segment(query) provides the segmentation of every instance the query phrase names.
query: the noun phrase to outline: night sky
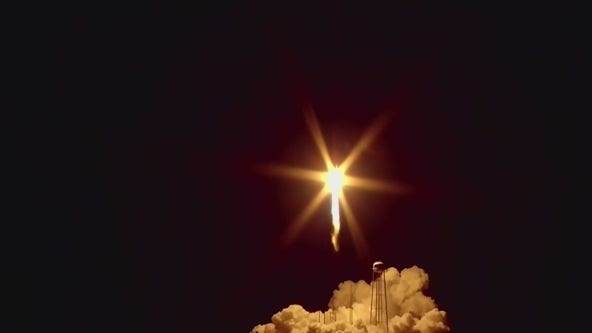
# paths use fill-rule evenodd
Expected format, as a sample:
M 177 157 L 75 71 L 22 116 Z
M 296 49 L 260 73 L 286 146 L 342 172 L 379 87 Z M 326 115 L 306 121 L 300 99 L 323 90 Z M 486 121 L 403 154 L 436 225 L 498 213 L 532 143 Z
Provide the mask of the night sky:
M 562 74 L 554 67 L 561 40 L 553 25 L 552 10 L 542 7 L 526 15 L 500 8 L 414 5 L 353 7 L 342 4 L 328 5 L 205 6 L 185 3 L 160 7 L 127 3 L 72 9 L 74 15 L 38 32 L 46 65 L 42 73 L 37 103 L 57 111 L 34 114 L 37 134 L 21 142 L 23 148 L 41 152 L 24 187 L 32 185 L 43 204 L 30 215 L 47 222 L 33 236 L 39 246 L 32 256 L 42 262 L 37 304 L 48 326 L 85 332 L 208 332 L 249 332 L 254 325 L 270 322 L 271 316 L 290 304 L 300 304 L 310 311 L 325 310 L 333 290 L 342 280 L 370 280 L 371 262 L 357 256 L 345 223 L 340 238 L 342 251 L 334 254 L 330 242 L 330 219 L 328 198 L 290 246 L 278 243 L 283 232 L 316 192 L 318 185 L 260 174 L 258 164 L 277 163 L 320 169 L 323 165 L 303 118 L 304 107 L 314 108 L 334 159 L 342 159 L 370 123 L 386 111 L 393 115 L 389 124 L 351 169 L 356 175 L 398 181 L 411 191 L 395 195 L 352 190 L 347 193 L 373 258 L 400 269 L 417 265 L 430 275 L 430 287 L 427 292 L 447 314 L 454 332 L 494 332 L 532 329 L 540 310 L 539 280 L 532 278 L 541 263 L 541 251 L 549 240 L 552 211 L 548 180 L 552 178 L 549 125 L 559 100 L 552 98 Z

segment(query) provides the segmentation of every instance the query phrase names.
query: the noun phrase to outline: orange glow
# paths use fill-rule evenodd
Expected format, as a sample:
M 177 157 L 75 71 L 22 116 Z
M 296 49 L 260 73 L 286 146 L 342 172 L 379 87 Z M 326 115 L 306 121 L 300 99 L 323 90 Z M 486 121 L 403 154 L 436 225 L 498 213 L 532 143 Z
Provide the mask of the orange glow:
M 392 182 L 384 181 L 380 181 L 372 179 L 363 178 L 351 176 L 346 176 L 345 181 L 346 186 L 354 187 L 374 191 L 381 192 L 400 193 L 404 191 L 404 188 L 399 184 Z
M 267 167 L 266 171 L 271 174 L 286 177 L 324 183 L 324 187 L 319 192 L 290 226 L 285 235 L 285 242 L 292 241 L 319 206 L 327 195 L 331 194 L 331 204 L 332 226 L 331 241 L 335 252 L 339 251 L 338 237 L 340 229 L 340 202 L 343 206 L 344 213 L 354 244 L 359 255 L 367 257 L 368 253 L 368 247 L 360 231 L 358 223 L 352 209 L 343 192 L 343 187 L 355 187 L 375 191 L 395 193 L 402 191 L 402 187 L 395 183 L 376 180 L 346 175 L 346 171 L 354 164 L 364 150 L 369 146 L 386 124 L 387 120 L 384 116 L 377 119 L 364 133 L 341 165 L 337 166 L 332 162 L 318 122 L 312 110 L 308 109 L 305 113 L 306 122 L 317 147 L 326 166 L 328 171 L 320 171 L 303 168 L 277 165 Z
M 273 165 L 265 167 L 265 170 L 270 174 L 276 175 L 289 178 L 293 178 L 318 182 L 324 182 L 326 178 L 326 172 L 296 167 L 284 166 Z

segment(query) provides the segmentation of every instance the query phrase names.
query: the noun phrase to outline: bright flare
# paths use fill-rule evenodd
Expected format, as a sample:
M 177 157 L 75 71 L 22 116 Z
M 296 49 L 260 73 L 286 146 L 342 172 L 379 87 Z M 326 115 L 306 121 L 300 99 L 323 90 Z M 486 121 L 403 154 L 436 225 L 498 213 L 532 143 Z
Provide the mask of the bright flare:
M 331 235 L 331 240 L 333 247 L 336 252 L 339 250 L 338 241 L 338 236 L 340 228 L 340 217 L 339 213 L 340 209 L 339 204 L 342 188 L 344 184 L 345 175 L 341 169 L 337 167 L 332 167 L 327 174 L 326 184 L 327 188 L 331 194 L 331 208 L 333 231 Z
M 332 162 L 317 119 L 310 108 L 305 113 L 305 120 L 326 167 L 326 172 L 297 167 L 277 165 L 268 166 L 264 168 L 267 173 L 285 177 L 324 183 L 325 185 L 289 227 L 285 235 L 285 241 L 290 243 L 320 205 L 327 194 L 331 194 L 331 210 L 333 230 L 331 240 L 335 251 L 339 250 L 337 241 L 340 228 L 340 201 L 343 205 L 345 220 L 348 224 L 356 248 L 361 256 L 367 257 L 368 252 L 367 245 L 360 231 L 357 220 L 349 203 L 343 191 L 344 186 L 360 188 L 375 191 L 397 193 L 404 190 L 399 184 L 382 180 L 376 180 L 346 175 L 347 170 L 352 166 L 385 126 L 388 120 L 386 116 L 380 117 L 365 131 L 352 150 L 338 167 Z
M 345 176 L 343 172 L 340 168 L 336 167 L 332 167 L 327 173 L 326 181 L 328 188 L 331 193 L 339 193 L 341 190 L 344 184 Z

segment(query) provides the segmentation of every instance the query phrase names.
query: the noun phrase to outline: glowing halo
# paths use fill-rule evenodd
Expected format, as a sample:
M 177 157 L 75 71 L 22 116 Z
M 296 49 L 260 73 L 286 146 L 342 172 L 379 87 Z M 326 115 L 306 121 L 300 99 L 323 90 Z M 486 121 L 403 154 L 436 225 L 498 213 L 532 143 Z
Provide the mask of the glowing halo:
M 333 230 L 331 234 L 331 241 L 335 252 L 339 251 L 338 237 L 340 229 L 340 210 L 342 206 L 346 222 L 352 235 L 352 239 L 357 252 L 363 256 L 367 255 L 368 249 L 366 242 L 361 232 L 356 218 L 350 205 L 343 192 L 343 187 L 354 187 L 368 190 L 395 193 L 402 191 L 402 187 L 398 184 L 393 182 L 365 178 L 347 175 L 347 170 L 355 163 L 362 153 L 372 142 L 387 123 L 387 118 L 383 116 L 375 120 L 368 129 L 364 132 L 351 151 L 345 158 L 341 165 L 337 165 L 332 161 L 320 127 L 317 119 L 312 109 L 306 109 L 305 114 L 305 120 L 326 167 L 326 171 L 321 171 L 298 167 L 279 165 L 270 165 L 265 168 L 268 173 L 279 176 L 324 183 L 323 189 L 317 194 L 290 226 L 285 235 L 284 239 L 287 243 L 294 238 L 317 209 L 327 195 L 331 194 L 331 213 Z

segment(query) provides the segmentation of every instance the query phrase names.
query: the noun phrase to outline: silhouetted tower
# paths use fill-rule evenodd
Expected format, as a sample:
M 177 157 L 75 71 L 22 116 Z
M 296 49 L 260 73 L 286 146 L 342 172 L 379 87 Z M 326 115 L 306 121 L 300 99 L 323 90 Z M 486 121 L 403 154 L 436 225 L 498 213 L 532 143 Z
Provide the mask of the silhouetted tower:
M 323 322 L 324 324 L 331 323 L 336 321 L 336 313 L 333 309 L 329 309 L 328 311 L 323 313 Z M 327 315 L 328 313 L 328 317 Z M 320 317 L 319 318 L 320 320 Z
M 386 280 L 384 272 L 383 262 L 379 261 L 375 261 L 372 267 L 371 298 L 370 309 L 370 324 L 378 326 L 384 326 L 387 333 L 388 333 L 388 321 Z
M 354 291 L 353 284 L 350 284 L 350 295 L 349 306 L 350 310 L 349 317 L 350 324 L 353 324 L 353 311 Z

